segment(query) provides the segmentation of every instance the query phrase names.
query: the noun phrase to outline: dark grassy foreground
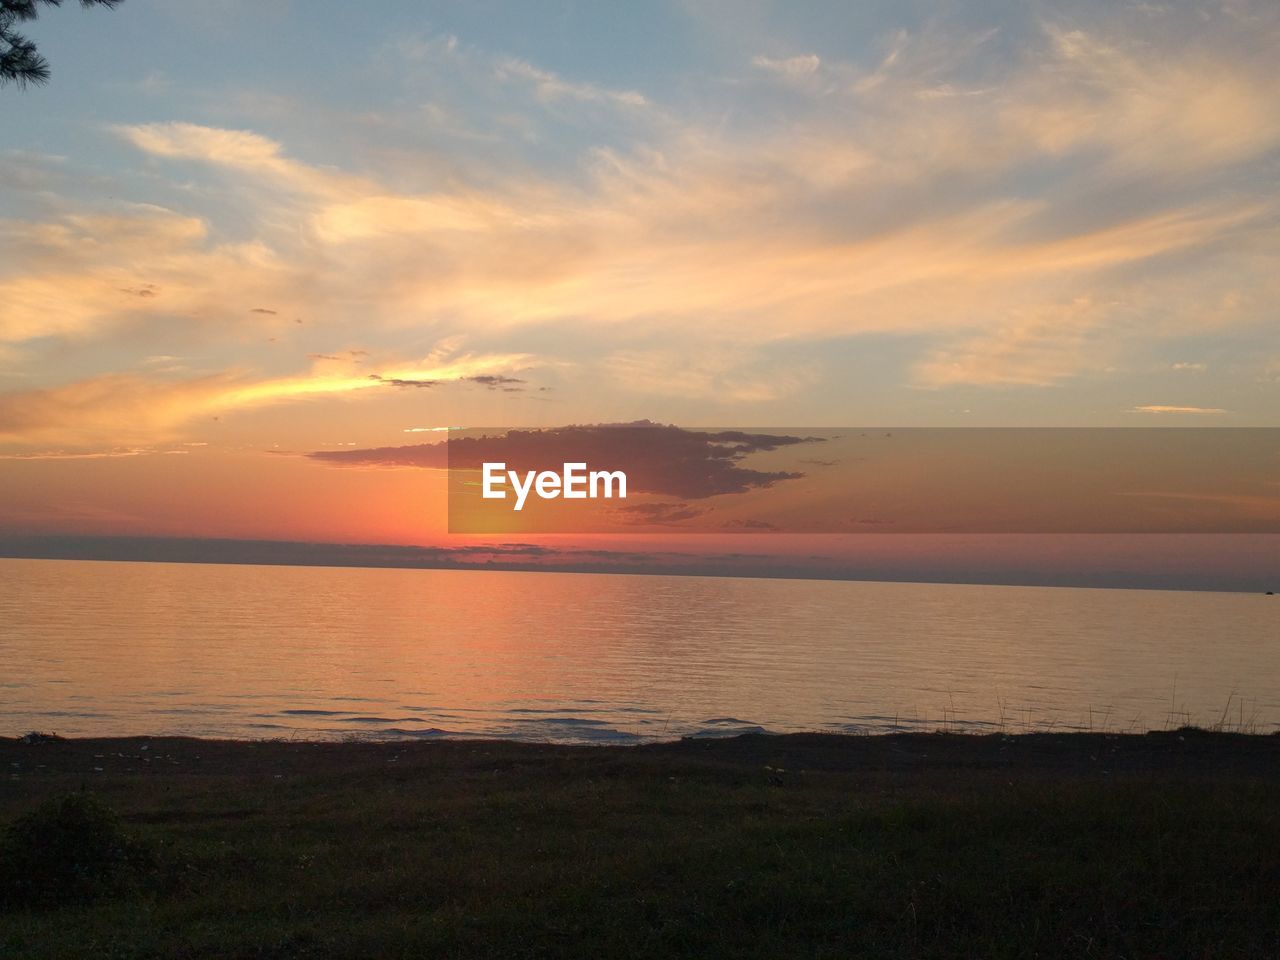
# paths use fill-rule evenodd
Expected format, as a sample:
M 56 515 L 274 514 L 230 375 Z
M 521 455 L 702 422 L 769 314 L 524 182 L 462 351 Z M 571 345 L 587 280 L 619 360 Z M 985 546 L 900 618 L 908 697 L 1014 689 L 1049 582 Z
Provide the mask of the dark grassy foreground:
M 52 797 L 86 786 L 116 810 L 146 856 L 128 886 L 85 905 L 0 908 L 0 958 L 149 957 L 971 957 L 1280 957 L 1280 737 L 1182 731 L 1144 736 L 1075 734 L 973 737 L 946 735 L 748 737 L 631 748 L 572 748 L 496 742 L 364 743 L 241 743 L 167 739 L 80 740 L 29 744 L 0 739 L 0 818 L 6 823 Z

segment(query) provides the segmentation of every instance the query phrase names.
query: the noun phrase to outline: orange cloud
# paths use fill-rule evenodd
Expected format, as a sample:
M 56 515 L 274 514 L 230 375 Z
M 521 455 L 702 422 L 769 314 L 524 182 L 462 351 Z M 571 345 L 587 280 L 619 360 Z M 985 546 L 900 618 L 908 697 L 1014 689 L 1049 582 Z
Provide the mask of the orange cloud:
M 0 443 L 81 445 L 93 447 L 162 441 L 177 438 L 183 426 L 200 417 L 216 417 L 224 412 L 302 399 L 386 390 L 389 383 L 441 383 L 481 380 L 530 365 L 531 359 L 523 355 L 450 355 L 448 348 L 436 351 L 420 362 L 382 365 L 378 374 L 358 372 L 352 362 L 317 361 L 308 374 L 271 378 L 256 378 L 243 371 L 228 371 L 182 380 L 160 380 L 137 375 L 105 375 L 61 386 L 0 394 Z
M 427 49 L 500 93 L 515 87 L 567 110 L 601 106 L 642 119 L 628 144 L 589 150 L 578 167 L 540 174 L 494 163 L 470 177 L 346 171 L 294 158 L 284 144 L 259 132 L 176 122 L 119 125 L 114 132 L 168 171 L 174 163 L 198 164 L 204 201 L 191 192 L 190 210 L 127 204 L 0 223 L 7 256 L 0 268 L 0 345 L 107 340 L 122 331 L 160 330 L 193 344 L 233 343 L 251 367 L 280 367 L 252 348 L 299 320 L 348 344 L 353 330 L 459 332 L 496 338 L 519 326 L 543 329 L 544 361 L 577 344 L 571 331 L 586 323 L 602 329 L 596 363 L 634 392 L 761 402 L 784 396 L 812 379 L 803 362 L 755 378 L 752 360 L 778 341 L 893 334 L 919 338 L 921 351 L 900 376 L 915 386 L 1046 385 L 1098 369 L 1161 338 L 1254 320 L 1276 294 L 1277 202 L 1265 188 L 1225 189 L 1213 178 L 1266 155 L 1280 143 L 1280 103 L 1270 96 L 1275 64 L 1250 52 L 1230 57 L 1212 36 L 1185 41 L 1171 57 L 1168 37 L 1145 41 L 1097 26 L 1047 27 L 1022 56 L 982 83 L 960 81 L 988 61 L 995 36 L 892 35 L 885 55 L 869 67 L 798 51 L 744 59 L 747 81 L 791 98 L 782 113 L 762 113 L 748 133 L 661 111 L 640 93 L 573 81 L 524 61 L 501 57 L 482 63 L 451 39 Z M 358 376 L 262 377 L 217 402 L 356 392 Z M 638 346 L 627 339 L 627 325 L 641 323 L 671 344 Z M 229 225 L 216 215 L 225 200 L 247 218 Z M 1129 189 L 1136 171 L 1161 189 Z M 329 353 L 332 343 L 311 342 L 306 352 Z
M 1179 414 L 1202 415 L 1219 415 L 1227 413 L 1226 409 L 1189 406 L 1151 405 L 1141 405 L 1133 408 L 1133 412 L 1152 414 Z

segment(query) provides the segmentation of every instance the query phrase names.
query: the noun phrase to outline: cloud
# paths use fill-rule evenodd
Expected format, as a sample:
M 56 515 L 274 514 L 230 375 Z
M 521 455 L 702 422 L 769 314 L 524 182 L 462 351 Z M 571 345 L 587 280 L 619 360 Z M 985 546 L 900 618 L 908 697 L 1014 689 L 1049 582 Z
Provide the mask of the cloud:
M 525 389 L 526 380 L 507 376 L 487 374 L 456 377 L 450 381 L 427 379 L 413 379 L 386 377 L 373 373 L 369 378 L 383 384 L 396 387 L 431 388 L 445 382 L 459 382 L 479 384 L 491 390 L 502 390 L 506 392 L 519 392 Z
M 154 124 L 120 128 L 129 141 L 159 158 L 199 160 L 244 177 L 230 189 L 285 185 L 307 196 L 288 204 L 289 192 L 272 194 L 270 219 L 293 218 L 307 243 L 286 252 L 282 235 L 260 249 L 258 265 L 208 262 L 192 251 L 185 278 L 165 287 L 205 288 L 211 276 L 233 276 L 235 290 L 255 276 L 280 300 L 332 316 L 367 298 L 362 290 L 381 290 L 374 308 L 389 323 L 398 315 L 449 314 L 475 328 L 589 317 L 602 324 L 638 320 L 675 327 L 695 316 L 704 328 L 731 329 L 757 342 L 779 335 L 776 317 L 786 315 L 788 336 L 965 329 L 980 315 L 994 319 L 1063 305 L 1057 286 L 1217 241 L 1263 214 L 1256 203 L 1233 200 L 1145 212 L 1080 229 L 1063 228 L 1071 196 L 1030 201 L 989 196 L 953 179 L 954 196 L 931 212 L 911 196 L 930 197 L 933 183 L 954 175 L 957 162 L 997 174 L 1066 149 L 1055 139 L 1031 133 L 1018 110 L 993 144 L 983 127 L 986 105 L 969 114 L 898 105 L 912 76 L 895 60 L 893 77 L 877 94 L 892 112 L 872 112 L 865 131 L 830 125 L 823 114 L 801 119 L 800 131 L 778 130 L 739 144 L 677 126 L 659 148 L 598 149 L 590 182 L 583 186 L 510 177 L 502 185 L 424 194 L 396 193 L 374 179 L 311 166 L 290 158 L 280 143 L 257 134 L 185 124 Z M 1074 71 L 1121 70 L 1079 36 L 1056 36 L 1052 54 Z M 1040 79 L 1055 75 L 1046 66 L 1010 87 L 1008 99 L 1036 118 L 1045 111 Z M 1116 119 L 1103 142 L 1123 134 L 1129 109 L 1106 102 L 1079 110 Z M 165 310 L 215 310 L 210 292 L 191 303 L 169 303 Z M 919 128 L 945 124 L 928 135 L 947 149 L 924 155 Z M 263 269 L 271 256 L 295 269 L 271 277 Z M 1154 165 L 1188 152 L 1164 145 Z M 1112 87 L 1086 78 L 1080 85 L 1113 96 Z M 203 237 L 188 235 L 176 245 L 195 248 Z M 101 302 L 90 302 L 84 313 L 106 313 Z M 899 212 L 885 220 L 885 202 Z
M 805 77 L 813 75 L 820 67 L 822 62 L 816 54 L 807 54 L 778 59 L 761 55 L 753 58 L 752 63 L 755 67 L 790 78 Z
M 1090 367 L 1101 369 L 1109 359 L 1096 334 L 1107 313 L 1088 301 L 1079 301 L 1068 306 L 1043 310 L 960 342 L 939 349 L 915 366 L 914 383 L 920 387 L 937 388 L 960 384 L 975 384 L 987 386 L 1048 386 Z
M 332 244 L 345 244 L 389 238 L 429 234 L 471 233 L 480 234 L 497 232 L 523 221 L 532 224 L 538 215 L 511 207 L 497 198 L 480 195 L 442 196 L 400 196 L 379 194 L 355 197 L 319 207 L 310 217 L 309 228 L 319 240 Z
M 585 350 L 572 333 L 587 324 L 600 331 L 581 366 L 600 371 L 626 391 L 754 404 L 785 399 L 814 385 L 817 364 L 778 360 L 777 344 L 893 334 L 919 351 L 893 374 L 914 386 L 1051 386 L 1149 355 L 1153 344 L 1201 329 L 1262 323 L 1280 287 L 1273 270 L 1279 214 L 1265 164 L 1280 142 L 1280 104 L 1274 99 L 1276 18 L 1263 12 L 1251 24 L 1178 15 L 1138 24 L 1081 7 L 1067 24 L 1037 25 L 1014 42 L 988 28 L 890 30 L 866 63 L 754 45 L 740 63 L 751 82 L 727 84 L 714 121 L 687 103 L 663 112 L 643 94 L 572 80 L 521 59 L 485 55 L 449 37 L 397 44 L 397 62 L 446 74 L 469 122 L 501 143 L 400 148 L 411 121 L 388 112 L 359 120 L 373 147 L 346 168 L 302 159 L 291 145 L 261 131 L 175 122 L 117 125 L 115 133 L 151 160 L 147 174 L 167 186 L 169 206 L 59 201 L 42 214 L 0 222 L 0 344 L 54 339 L 91 348 L 124 332 L 163 331 L 188 345 L 266 340 L 295 318 L 330 335 L 307 344 L 316 353 L 364 328 L 392 337 L 423 328 L 496 340 L 533 330 L 546 360 Z M 424 382 L 428 377 L 378 369 L 384 381 Z M 625 129 L 600 113 L 646 117 Z M 528 113 L 523 92 L 553 111 Z M 659 341 L 635 342 L 637 324 Z
M 755 453 L 775 451 L 789 446 L 822 442 L 822 438 L 734 431 L 700 431 L 646 423 L 574 426 L 543 430 L 513 430 L 494 436 L 456 436 L 444 442 L 358 450 L 320 451 L 309 453 L 308 458 L 333 465 L 479 470 L 484 462 L 505 462 L 508 470 L 545 470 L 567 462 L 584 462 L 596 469 L 623 470 L 628 476 L 628 494 L 652 494 L 693 500 L 767 487 L 804 476 L 798 472 L 757 470 L 743 465 L 743 460 Z
M 619 350 L 602 358 L 599 363 L 615 387 L 640 394 L 697 399 L 713 399 L 736 403 L 762 403 L 790 395 L 813 381 L 812 366 L 795 362 L 785 363 L 769 359 L 763 350 L 752 350 L 735 344 L 711 343 L 703 344 L 690 340 L 683 348 L 655 347 Z
M 95 451 L 76 451 L 54 450 L 25 453 L 0 454 L 0 460 L 86 460 L 127 458 L 156 455 L 187 454 L 188 450 L 143 448 L 118 448 L 109 450 Z
M 1234 61 L 1222 55 L 1225 51 L 1189 50 L 1179 57 L 1165 57 L 1141 44 L 1110 41 L 1086 30 L 1047 26 L 1054 66 L 1052 90 L 1037 90 L 1036 101 L 1045 108 L 1037 114 L 1021 106 L 1010 114 L 1041 149 L 1059 153 L 1093 146 L 1107 148 L 1115 165 L 1134 170 L 1187 170 L 1239 162 L 1261 154 L 1280 141 L 1280 112 L 1247 58 Z M 1039 72 L 1036 79 L 1048 85 L 1050 73 Z
M 1248 160 L 1261 155 L 1280 142 L 1280 111 L 1266 93 L 1273 69 L 1264 50 L 1280 36 L 1275 15 L 1252 25 L 1252 33 L 1221 19 L 1211 26 L 1186 17 L 1173 18 L 1165 28 L 1155 31 L 1149 21 L 1125 24 L 1122 17 L 1096 18 L 1079 9 L 1057 21 L 1049 19 L 1031 27 L 1020 45 L 1023 56 L 1011 64 L 993 48 L 1017 16 L 990 28 L 941 27 L 937 22 L 914 32 L 899 30 L 888 37 L 886 52 L 874 66 L 807 55 L 784 58 L 754 57 L 751 65 L 820 100 L 847 99 L 874 118 L 868 130 L 876 140 L 905 133 L 897 151 L 877 142 L 875 152 L 896 152 L 918 172 L 920 160 L 956 167 L 1020 164 L 1035 157 L 1075 156 L 1111 170 L 1180 173 Z M 928 141 L 946 145 L 946 150 L 921 155 L 915 148 Z
M 432 388 L 438 385 L 439 381 L 427 379 L 415 379 L 385 378 L 380 375 L 375 374 L 371 374 L 369 378 L 382 384 L 395 387 L 424 388 Z
M 129 374 L 104 375 L 59 386 L 0 393 L 0 443 L 85 445 L 98 448 L 129 443 L 142 444 L 176 438 L 184 426 L 201 417 L 212 418 L 228 411 L 307 399 L 369 393 L 393 384 L 433 385 L 477 381 L 486 386 L 512 379 L 496 372 L 529 365 L 524 355 L 459 353 L 456 343 L 446 343 L 418 362 L 387 367 L 384 375 L 368 375 L 350 369 L 362 361 L 348 353 L 346 358 L 319 357 L 310 371 L 289 376 L 265 377 L 241 370 L 229 370 L 186 379 L 165 379 Z
M 577 83 L 566 81 L 555 73 L 534 66 L 526 61 L 514 58 L 506 58 L 497 65 L 496 74 L 502 80 L 514 79 L 531 84 L 539 97 L 545 100 L 566 99 L 591 102 L 606 102 L 630 108 L 644 108 L 650 103 L 643 94 L 632 90 L 612 90 L 590 83 Z
M 269 177 L 275 187 L 320 195 L 340 195 L 368 187 L 359 178 L 323 170 L 294 160 L 286 156 L 280 143 L 252 131 L 217 128 L 185 122 L 169 122 L 118 126 L 113 128 L 117 134 L 147 154 L 162 158 L 199 161 L 213 166 Z
M 304 266 L 287 262 L 262 242 L 206 244 L 210 230 L 206 221 L 151 204 L 122 204 L 107 213 L 66 214 L 51 222 L 1 222 L 0 247 L 8 256 L 0 271 L 0 342 L 21 342 L 49 336 L 71 340 L 105 336 L 127 327 L 164 318 L 180 317 L 197 323 L 217 316 L 238 324 L 248 322 L 234 299 L 261 300 L 303 283 Z
M 1152 405 L 1133 406 L 1131 412 L 1162 415 L 1173 414 L 1204 415 L 1220 415 L 1228 413 L 1226 409 L 1190 406 Z
M 130 375 L 106 375 L 55 388 L 0 393 L 0 442 L 69 444 L 112 447 L 131 442 L 146 442 L 171 435 L 177 425 L 222 406 L 225 398 L 240 389 L 237 375 L 227 373 L 181 381 L 157 381 Z

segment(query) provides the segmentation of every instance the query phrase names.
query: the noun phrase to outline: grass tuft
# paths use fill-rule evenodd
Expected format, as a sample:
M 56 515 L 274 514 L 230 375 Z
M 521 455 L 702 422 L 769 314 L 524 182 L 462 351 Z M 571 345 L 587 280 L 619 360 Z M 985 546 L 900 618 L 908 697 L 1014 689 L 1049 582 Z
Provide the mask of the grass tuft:
M 39 807 L 13 821 L 0 841 L 0 905 L 46 907 L 88 902 L 127 890 L 140 875 L 155 865 L 149 850 L 126 833 L 114 811 L 101 800 L 88 792 L 75 792 L 46 799 Z

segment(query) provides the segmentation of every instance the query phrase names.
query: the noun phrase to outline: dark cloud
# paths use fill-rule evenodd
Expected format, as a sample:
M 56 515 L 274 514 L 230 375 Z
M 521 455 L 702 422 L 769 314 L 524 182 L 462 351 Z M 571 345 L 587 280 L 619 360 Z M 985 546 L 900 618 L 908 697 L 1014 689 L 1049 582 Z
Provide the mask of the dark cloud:
M 445 383 L 474 383 L 492 390 L 500 389 L 504 392 L 522 392 L 527 381 L 517 378 L 495 375 L 477 375 L 448 380 L 424 380 L 389 378 L 374 374 L 369 377 L 395 387 L 409 387 L 413 388 L 432 387 Z
M 424 388 L 428 388 L 435 387 L 441 381 L 433 380 L 422 380 L 391 378 L 386 378 L 376 374 L 370 374 L 369 379 L 378 381 L 387 385 L 395 387 Z
M 802 477 L 802 473 L 786 471 L 763 471 L 744 466 L 741 461 L 752 454 L 773 451 L 794 445 L 823 442 L 823 438 L 736 431 L 698 431 L 643 421 L 629 424 L 585 425 L 542 430 L 515 430 L 489 436 L 473 435 L 454 436 L 441 443 L 357 450 L 320 451 L 309 454 L 310 458 L 335 464 L 467 469 L 480 469 L 483 462 L 505 462 L 508 469 L 523 471 L 556 468 L 564 462 L 583 462 L 593 469 L 623 470 L 627 475 L 629 494 L 647 493 L 689 500 L 743 492 Z
M 486 386 L 492 389 L 500 387 L 507 389 L 517 388 L 522 389 L 527 381 L 518 378 L 496 375 L 477 375 L 461 379 L 467 382 L 475 383 Z
M 257 307 L 249 309 L 250 313 L 270 315 L 277 315 L 277 311 L 272 309 Z

